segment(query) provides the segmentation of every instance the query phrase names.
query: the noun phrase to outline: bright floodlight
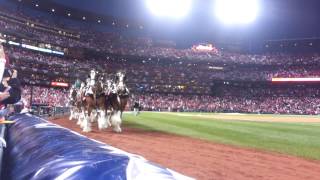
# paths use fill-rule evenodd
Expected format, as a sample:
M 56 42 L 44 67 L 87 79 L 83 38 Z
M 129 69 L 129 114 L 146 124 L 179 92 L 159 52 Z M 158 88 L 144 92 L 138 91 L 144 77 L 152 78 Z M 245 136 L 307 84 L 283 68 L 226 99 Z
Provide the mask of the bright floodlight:
M 192 1 L 193 0 L 146 0 L 147 5 L 152 12 L 154 14 L 158 16 L 173 17 L 182 17 L 186 15 L 189 11 L 191 7 Z
M 259 5 L 258 0 L 216 0 L 215 7 L 215 13 L 218 18 L 223 22 L 227 24 L 245 24 L 253 22 L 256 18 L 259 10 Z

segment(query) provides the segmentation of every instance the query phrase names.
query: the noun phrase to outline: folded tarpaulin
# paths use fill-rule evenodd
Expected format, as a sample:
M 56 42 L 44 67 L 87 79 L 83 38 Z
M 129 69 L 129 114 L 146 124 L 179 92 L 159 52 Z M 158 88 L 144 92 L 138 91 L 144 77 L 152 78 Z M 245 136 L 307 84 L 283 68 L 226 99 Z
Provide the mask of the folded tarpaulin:
M 188 177 L 175 172 L 169 169 L 158 166 L 146 160 L 140 156 L 128 153 L 118 149 L 88 138 L 63 127 L 55 125 L 43 119 L 27 114 L 19 114 L 9 119 L 17 121 L 13 124 L 8 126 L 7 131 L 7 147 L 5 151 L 3 178 L 4 179 L 21 179 L 34 180 L 38 179 L 49 180 L 51 179 L 62 180 L 68 179 L 73 180 L 121 180 L 126 179 L 130 180 L 141 179 L 151 180 L 164 179 L 192 179 Z

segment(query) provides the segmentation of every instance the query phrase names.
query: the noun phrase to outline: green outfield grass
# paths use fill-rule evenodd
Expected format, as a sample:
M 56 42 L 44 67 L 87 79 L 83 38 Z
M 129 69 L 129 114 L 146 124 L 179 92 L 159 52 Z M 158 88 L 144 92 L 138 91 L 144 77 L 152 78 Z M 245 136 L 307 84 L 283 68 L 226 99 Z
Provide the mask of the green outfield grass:
M 296 123 L 264 122 L 238 121 L 237 118 L 242 119 L 247 116 L 252 118 L 254 116 L 259 121 L 260 118 L 272 117 L 273 118 L 277 117 L 281 118 L 285 116 L 278 115 L 233 115 L 234 120 L 220 120 L 224 118 L 222 115 L 215 117 L 215 114 L 205 113 L 205 116 L 199 115 L 199 113 L 167 113 L 143 112 L 138 117 L 128 113 L 124 115 L 124 124 L 131 127 L 144 129 L 150 131 L 158 131 L 192 137 L 220 143 L 252 148 L 297 156 L 310 159 L 320 160 L 320 123 Z M 309 116 L 301 116 L 301 118 L 309 118 Z M 207 116 L 212 114 L 212 118 Z

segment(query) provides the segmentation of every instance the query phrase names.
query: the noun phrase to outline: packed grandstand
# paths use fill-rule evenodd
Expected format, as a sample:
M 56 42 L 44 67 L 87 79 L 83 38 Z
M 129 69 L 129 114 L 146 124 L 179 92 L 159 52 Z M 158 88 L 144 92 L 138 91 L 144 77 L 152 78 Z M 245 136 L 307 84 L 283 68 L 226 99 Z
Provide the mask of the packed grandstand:
M 3 44 L 11 66 L 19 71 L 19 77 L 23 84 L 23 97 L 28 104 L 45 104 L 51 106 L 68 106 L 68 87 L 52 87 L 52 82 L 66 83 L 69 87 L 78 78 L 84 81 L 89 71 L 93 69 L 110 74 L 122 70 L 127 71 L 127 85 L 131 92 L 131 97 L 127 108 L 131 109 L 134 101 L 139 101 L 143 110 L 158 111 L 186 111 L 219 112 L 270 113 L 293 114 L 320 114 L 320 92 L 315 84 L 272 84 L 272 78 L 284 78 L 319 77 L 320 55 L 313 53 L 291 53 L 279 52 L 250 54 L 219 49 L 214 51 L 198 51 L 194 48 L 184 49 L 177 48 L 171 42 L 159 44 L 147 37 L 128 37 L 112 32 L 103 32 L 92 30 L 76 31 L 84 28 L 76 24 L 68 25 L 61 22 L 56 23 L 47 19 L 26 14 L 22 11 L 10 11 L 6 8 L 0 8 L 0 39 Z

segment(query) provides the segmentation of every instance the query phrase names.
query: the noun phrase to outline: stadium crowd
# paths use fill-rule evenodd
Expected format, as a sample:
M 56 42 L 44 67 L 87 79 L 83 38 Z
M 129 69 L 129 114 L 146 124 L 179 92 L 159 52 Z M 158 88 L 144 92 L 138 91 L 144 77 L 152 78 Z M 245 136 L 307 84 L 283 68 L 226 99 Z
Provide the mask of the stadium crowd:
M 300 89 L 294 91 L 290 91 L 290 88 L 286 89 L 261 89 L 247 88 L 236 92 L 235 90 L 229 91 L 225 89 L 224 95 L 219 96 L 203 95 L 186 95 L 162 93 L 146 93 L 142 94 L 138 93 L 133 94 L 128 104 L 127 109 L 131 109 L 135 101 L 139 101 L 142 110 L 153 111 L 167 111 L 190 112 L 204 112 L 255 113 L 291 114 L 309 114 L 316 115 L 320 114 L 320 91 L 315 88 L 309 88 L 305 90 Z M 23 86 L 23 99 L 29 103 L 31 96 L 31 89 L 33 92 L 32 103 L 34 104 L 61 107 L 66 107 L 68 104 L 68 90 L 64 89 L 32 86 Z
M 305 90 L 301 89 L 297 90 L 287 89 L 282 89 L 274 90 L 270 89 L 264 90 L 260 88 L 257 89 L 253 88 L 247 88 L 239 91 L 233 90 L 233 92 L 229 91 L 222 92 L 226 94 L 220 96 L 198 95 L 185 95 L 163 94 L 153 93 L 155 94 L 136 94 L 132 99 L 139 101 L 142 109 L 152 111 L 168 111 L 191 112 L 218 112 L 241 113 L 261 113 L 284 114 L 309 114 L 316 115 L 320 114 L 320 93 L 318 89 L 309 89 Z M 133 104 L 131 103 L 129 107 Z
M 249 66 L 223 66 L 222 69 L 209 69 L 213 66 L 206 63 L 171 61 L 153 58 L 144 59 L 127 56 L 115 56 L 109 55 L 106 57 L 93 58 L 90 60 L 80 60 L 70 57 L 48 55 L 48 54 L 23 49 L 14 47 L 7 48 L 7 53 L 12 60 L 12 66 L 18 68 L 27 68 L 36 72 L 40 71 L 43 73 L 53 72 L 58 75 L 71 76 L 78 77 L 85 76 L 89 69 L 96 69 L 108 73 L 113 73 L 117 70 L 124 69 L 128 72 L 129 83 L 136 83 L 140 81 L 145 82 L 149 82 L 156 79 L 158 83 L 162 83 L 188 85 L 191 81 L 195 85 L 201 86 L 209 83 L 215 80 L 220 80 L 233 81 L 237 80 L 244 81 L 267 81 L 274 77 L 318 77 L 320 74 L 318 65 L 306 66 L 273 66 L 269 67 Z M 98 62 L 93 64 L 92 61 Z
M 50 24 L 41 25 L 41 29 L 31 22 L 38 22 L 35 20 L 31 21 L 27 17 L 23 22 L 12 20 L 17 18 L 17 15 L 12 12 L 10 13 L 6 12 L 7 17 L 0 14 L 0 31 L 4 33 L 9 32 L 11 34 L 20 35 L 22 39 L 26 39 L 26 37 L 45 43 L 49 43 L 53 45 L 59 45 L 63 47 L 76 47 L 92 49 L 112 54 L 120 55 L 156 58 L 168 58 L 185 61 L 190 60 L 204 60 L 209 62 L 218 63 L 254 64 L 263 65 L 286 65 L 295 64 L 300 65 L 313 64 L 317 63 L 320 58 L 319 54 L 314 54 L 304 55 L 306 54 L 295 55 L 283 53 L 257 55 L 223 52 L 218 53 L 214 52 L 199 51 L 195 51 L 191 49 L 179 49 L 172 47 L 166 47 L 156 46 L 152 39 L 145 37 L 134 38 L 132 37 L 126 37 L 122 35 L 113 33 L 105 33 L 86 30 L 78 34 L 77 38 L 69 38 L 64 32 L 70 32 L 69 28 L 68 30 L 57 27 L 58 31 L 52 34 L 52 28 L 55 27 Z M 19 15 L 19 19 L 24 18 Z
M 11 62 L 11 67 L 19 70 L 20 79 L 25 84 L 24 91 L 25 98 L 29 103 L 32 89 L 32 103 L 41 104 L 46 104 L 50 106 L 67 106 L 67 89 L 48 88 L 51 81 L 65 82 L 71 84 L 76 78 L 85 79 L 90 69 L 95 69 L 108 74 L 114 73 L 119 70 L 125 70 L 127 74 L 127 84 L 134 95 L 132 99 L 140 101 L 143 109 L 148 110 L 228 112 L 276 113 L 319 114 L 319 92 L 314 89 L 299 89 L 298 93 L 285 89 L 280 91 L 272 89 L 248 88 L 241 90 L 221 90 L 221 96 L 212 96 L 212 89 L 215 81 L 247 81 L 252 82 L 259 81 L 269 81 L 274 77 L 319 77 L 320 54 L 290 54 L 284 53 L 262 54 L 246 54 L 242 53 L 197 51 L 193 49 L 177 49 L 170 42 L 168 46 L 158 44 L 148 37 L 126 37 L 122 35 L 113 33 L 105 33 L 89 30 L 77 32 L 63 26 L 53 26 L 51 21 L 40 21 L 36 18 L 29 17 L 19 12 L 10 12 L 1 9 L 0 18 L 0 38 L 20 42 L 29 42 L 35 44 L 42 43 L 49 47 L 55 47 L 66 52 L 66 55 L 54 55 L 35 51 L 12 45 L 6 45 L 6 53 Z M 78 57 L 68 54 L 68 50 L 75 47 L 84 52 L 82 56 Z
M 31 97 L 32 95 L 32 104 L 42 105 L 60 107 L 67 107 L 68 103 L 68 90 L 66 89 L 61 89 L 44 87 L 32 86 L 25 86 L 21 88 L 23 89 L 22 94 L 23 100 L 30 104 Z

